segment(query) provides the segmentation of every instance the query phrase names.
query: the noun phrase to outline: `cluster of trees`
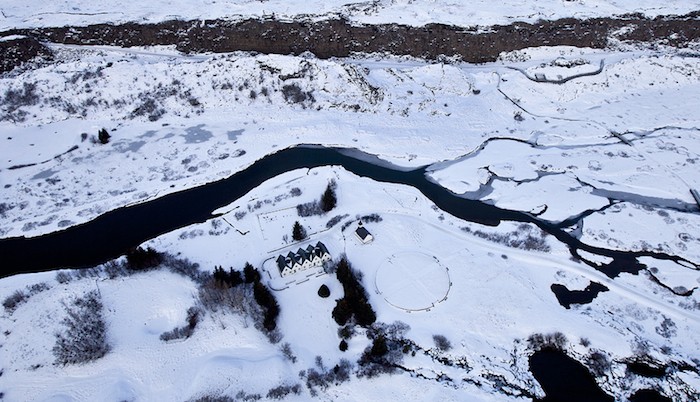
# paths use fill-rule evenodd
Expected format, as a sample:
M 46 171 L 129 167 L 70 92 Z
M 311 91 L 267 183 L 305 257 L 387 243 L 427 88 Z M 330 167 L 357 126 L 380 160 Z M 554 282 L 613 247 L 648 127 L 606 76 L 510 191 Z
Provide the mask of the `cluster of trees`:
M 367 337 L 372 341 L 371 345 L 367 347 L 358 361 L 360 368 L 358 376 L 374 377 L 384 373 L 392 373 L 395 369 L 402 361 L 404 354 L 414 351 L 414 344 L 405 338 L 405 334 L 411 328 L 406 324 L 399 321 L 390 324 L 380 323 L 376 323 L 369 327 L 366 333 Z
M 364 327 L 368 327 L 376 321 L 376 314 L 368 300 L 366 291 L 362 285 L 360 279 L 359 274 L 354 271 L 344 255 L 337 264 L 336 269 L 336 276 L 341 283 L 344 289 L 344 297 L 337 300 L 336 306 L 333 310 L 332 315 L 337 324 L 342 326 L 349 322 L 353 317 L 357 324 Z
M 316 368 L 310 368 L 304 372 L 300 372 L 300 377 L 306 377 L 306 385 L 310 392 L 311 396 L 317 396 L 319 387 L 321 389 L 327 389 L 329 385 L 338 385 L 349 380 L 353 370 L 353 363 L 346 359 L 341 359 L 334 367 L 326 367 L 321 356 L 316 356 Z
M 253 267 L 250 263 L 246 263 L 242 272 L 231 268 L 227 271 L 220 266 L 215 267 L 213 277 L 216 285 L 223 288 L 231 288 L 244 283 L 249 284 L 261 281 L 261 276 L 258 270 Z
M 322 215 L 332 210 L 336 207 L 337 203 L 336 189 L 337 185 L 335 181 L 331 179 L 319 200 L 297 205 L 297 212 L 299 216 L 306 217 L 316 215 Z
M 262 281 L 262 277 L 257 269 L 247 262 L 242 272 L 231 268 L 227 271 L 220 266 L 215 267 L 213 275 L 214 285 L 222 289 L 228 289 L 236 287 L 240 285 L 252 285 L 253 296 L 258 305 L 262 308 L 263 312 L 262 326 L 269 332 L 276 330 L 276 321 L 281 309 L 276 299 L 270 290 L 266 287 Z
M 144 249 L 141 247 L 137 247 L 129 250 L 126 254 L 127 268 L 133 270 L 142 270 L 157 267 L 163 262 L 163 255 L 150 247 Z

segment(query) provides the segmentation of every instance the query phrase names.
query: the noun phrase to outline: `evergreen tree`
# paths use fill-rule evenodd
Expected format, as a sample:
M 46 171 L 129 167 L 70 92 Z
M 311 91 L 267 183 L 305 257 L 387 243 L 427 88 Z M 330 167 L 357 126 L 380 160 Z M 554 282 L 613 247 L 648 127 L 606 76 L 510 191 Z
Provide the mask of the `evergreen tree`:
M 330 182 L 326 189 L 321 198 L 321 202 L 320 204 L 321 208 L 324 212 L 328 212 L 335 208 L 336 204 L 337 204 L 337 200 L 335 192 L 335 187 Z
M 245 283 L 250 283 L 259 282 L 261 278 L 261 276 L 258 270 L 253 267 L 250 263 L 246 262 L 245 266 L 244 267 L 244 277 Z
M 293 227 L 292 238 L 296 241 L 300 241 L 306 238 L 307 234 L 305 228 L 297 221 L 296 221 Z

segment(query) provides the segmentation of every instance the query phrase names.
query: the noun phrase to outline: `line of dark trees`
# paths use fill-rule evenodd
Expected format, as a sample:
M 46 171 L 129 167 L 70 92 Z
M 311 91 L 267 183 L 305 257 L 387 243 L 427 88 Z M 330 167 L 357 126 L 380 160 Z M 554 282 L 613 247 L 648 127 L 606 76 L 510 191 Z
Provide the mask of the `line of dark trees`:
M 376 314 L 368 300 L 367 292 L 362 285 L 360 274 L 354 271 L 344 255 L 337 264 L 336 269 L 336 276 L 343 286 L 344 292 L 344 297 L 337 300 L 337 304 L 333 310 L 332 315 L 337 324 L 342 326 L 349 322 L 353 317 L 357 324 L 364 327 L 368 327 L 376 321 Z
M 335 191 L 337 187 L 335 180 L 331 180 L 324 191 L 319 200 L 297 205 L 297 212 L 299 216 L 306 217 L 316 215 L 322 215 L 334 209 L 337 204 L 337 197 Z
M 220 266 L 214 268 L 213 277 L 216 285 L 222 288 L 230 288 L 245 284 L 252 284 L 253 293 L 255 300 L 261 307 L 264 311 L 263 327 L 268 331 L 272 331 L 276 329 L 276 321 L 281 309 L 276 299 L 272 293 L 264 284 L 260 272 L 250 264 L 246 263 L 242 272 L 231 268 L 227 271 Z

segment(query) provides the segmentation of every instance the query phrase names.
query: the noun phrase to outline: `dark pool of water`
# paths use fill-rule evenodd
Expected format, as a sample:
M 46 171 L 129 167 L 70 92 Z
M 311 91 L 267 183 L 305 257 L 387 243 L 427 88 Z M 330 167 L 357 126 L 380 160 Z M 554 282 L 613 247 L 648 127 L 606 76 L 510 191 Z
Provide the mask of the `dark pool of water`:
M 632 395 L 629 399 L 630 402 L 671 402 L 671 399 L 661 394 L 657 391 L 652 389 L 642 389 L 644 390 L 639 390 Z
M 593 301 L 600 292 L 604 292 L 610 290 L 605 286 L 596 282 L 591 282 L 584 290 L 569 290 L 565 285 L 557 284 L 552 284 L 550 288 L 555 295 L 559 303 L 568 310 L 572 304 L 587 304 Z
M 579 362 L 559 350 L 547 348 L 536 352 L 529 358 L 530 369 L 534 377 L 540 384 L 546 395 L 542 402 L 613 402 L 614 398 L 602 391 L 589 371 Z

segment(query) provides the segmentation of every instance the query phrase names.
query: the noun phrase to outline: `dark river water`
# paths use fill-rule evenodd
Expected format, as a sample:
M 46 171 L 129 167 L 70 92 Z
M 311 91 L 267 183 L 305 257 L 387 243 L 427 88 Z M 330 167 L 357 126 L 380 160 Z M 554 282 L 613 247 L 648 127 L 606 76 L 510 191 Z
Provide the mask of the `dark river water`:
M 597 268 L 612 278 L 621 272 L 637 272 L 639 268 L 634 253 L 615 251 L 585 245 L 565 231 L 552 224 L 525 213 L 501 209 L 485 203 L 460 197 L 425 177 L 425 167 L 409 170 L 393 166 L 374 157 L 355 150 L 328 148 L 317 146 L 298 146 L 278 151 L 257 161 L 249 167 L 227 178 L 197 187 L 174 193 L 139 204 L 110 211 L 86 223 L 42 236 L 28 238 L 20 237 L 0 240 L 0 278 L 18 273 L 93 266 L 123 255 L 125 251 L 159 235 L 212 218 L 211 212 L 234 201 L 269 179 L 294 169 L 338 165 L 355 174 L 381 182 L 404 184 L 416 188 L 442 210 L 463 220 L 490 225 L 498 225 L 502 220 L 533 223 L 568 246 L 574 252 L 579 249 L 614 258 L 613 263 Z M 674 258 L 663 254 L 660 258 Z

